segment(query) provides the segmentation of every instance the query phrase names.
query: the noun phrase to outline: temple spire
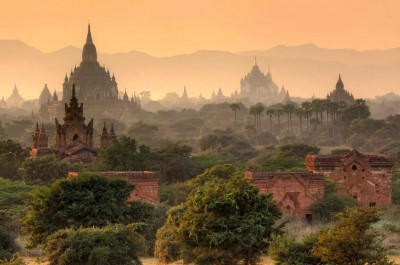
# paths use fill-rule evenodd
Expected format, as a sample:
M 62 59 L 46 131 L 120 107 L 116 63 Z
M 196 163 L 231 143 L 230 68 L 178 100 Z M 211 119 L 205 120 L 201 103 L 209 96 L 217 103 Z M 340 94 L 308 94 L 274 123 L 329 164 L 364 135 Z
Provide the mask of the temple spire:
M 73 83 L 72 92 L 72 98 L 76 97 L 75 83 L 74 85 Z
M 255 56 L 254 61 L 254 66 L 257 66 L 257 58 Z
M 93 43 L 92 36 L 91 35 L 90 22 L 88 25 L 88 32 L 87 36 L 86 43 Z

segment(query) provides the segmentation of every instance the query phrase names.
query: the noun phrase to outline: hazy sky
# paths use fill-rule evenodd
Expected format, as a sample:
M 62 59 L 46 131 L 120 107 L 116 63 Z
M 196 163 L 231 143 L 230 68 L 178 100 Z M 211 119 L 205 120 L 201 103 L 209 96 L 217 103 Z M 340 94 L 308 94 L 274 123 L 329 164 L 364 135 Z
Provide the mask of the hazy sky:
M 213 49 L 235 51 L 258 49 L 266 49 L 279 44 L 293 45 L 312 43 L 328 48 L 382 49 L 400 46 L 400 0 L 242 0 L 130 0 L 86 1 L 82 0 L 15 0 L 2 2 L 0 12 L 0 39 L 19 39 L 47 53 L 71 45 L 82 48 L 85 39 L 87 22 L 91 22 L 93 35 L 98 51 L 109 53 L 134 50 L 142 51 L 157 56 L 165 56 L 191 52 L 201 49 Z

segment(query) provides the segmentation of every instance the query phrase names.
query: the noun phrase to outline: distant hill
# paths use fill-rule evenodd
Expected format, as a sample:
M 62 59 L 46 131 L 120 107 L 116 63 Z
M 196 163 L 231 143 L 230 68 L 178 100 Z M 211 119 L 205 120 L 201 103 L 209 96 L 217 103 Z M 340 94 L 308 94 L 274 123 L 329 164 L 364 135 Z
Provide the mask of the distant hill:
M 360 51 L 345 49 L 324 49 L 311 44 L 299 46 L 279 46 L 263 51 L 246 51 L 237 53 L 203 50 L 189 54 L 185 54 L 168 57 L 154 57 L 138 51 L 123 53 L 106 54 L 98 53 L 99 62 L 109 68 L 115 75 L 121 91 L 126 87 L 129 94 L 145 90 L 150 90 L 155 97 L 163 97 L 165 93 L 173 91 L 181 93 L 185 84 L 190 96 L 197 96 L 201 93 L 206 97 L 210 96 L 213 90 L 217 91 L 220 86 L 226 95 L 240 89 L 240 79 L 251 70 L 256 55 L 258 64 L 262 71 L 267 72 L 269 64 L 274 81 L 280 86 L 284 85 L 293 96 L 311 97 L 314 92 L 316 96 L 325 96 L 335 85 L 339 73 L 341 72 L 346 89 L 350 90 L 357 97 L 371 97 L 389 92 L 400 93 L 400 48 L 371 51 Z M 0 96 L 9 97 L 15 82 L 24 98 L 37 98 L 46 82 L 51 91 L 62 91 L 62 83 L 67 72 L 81 61 L 81 49 L 70 46 L 51 53 L 44 53 L 17 40 L 0 40 Z M 99 52 L 102 47 L 96 47 Z

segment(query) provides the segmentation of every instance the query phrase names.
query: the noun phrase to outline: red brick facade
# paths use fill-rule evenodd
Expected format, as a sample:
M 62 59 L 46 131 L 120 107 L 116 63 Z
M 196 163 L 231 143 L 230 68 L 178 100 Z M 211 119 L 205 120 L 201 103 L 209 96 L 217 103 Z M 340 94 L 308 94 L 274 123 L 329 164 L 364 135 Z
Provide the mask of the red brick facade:
M 261 194 L 272 194 L 278 206 L 281 210 L 283 214 L 293 215 L 302 218 L 312 218 L 311 212 L 309 209 L 313 203 L 323 198 L 324 192 L 324 176 L 321 174 L 317 174 L 306 172 L 246 172 L 245 177 L 250 180 L 252 184 L 258 187 Z
M 376 155 L 362 154 L 356 150 L 354 150 L 347 154 L 334 156 L 328 155 L 307 155 L 305 161 L 305 165 L 308 171 L 315 173 L 322 173 L 330 180 L 338 183 L 339 193 L 352 196 L 355 198 L 360 206 L 369 207 L 385 207 L 391 205 L 391 187 L 393 163 L 392 159 L 383 155 Z
M 132 191 L 128 201 L 136 200 L 140 200 L 158 204 L 160 200 L 158 196 L 158 178 L 155 172 L 147 171 L 108 171 L 104 172 L 95 172 L 108 178 L 113 178 L 123 179 L 129 182 L 135 186 L 134 190 Z M 79 175 L 74 172 L 70 172 L 68 176 L 75 177 Z

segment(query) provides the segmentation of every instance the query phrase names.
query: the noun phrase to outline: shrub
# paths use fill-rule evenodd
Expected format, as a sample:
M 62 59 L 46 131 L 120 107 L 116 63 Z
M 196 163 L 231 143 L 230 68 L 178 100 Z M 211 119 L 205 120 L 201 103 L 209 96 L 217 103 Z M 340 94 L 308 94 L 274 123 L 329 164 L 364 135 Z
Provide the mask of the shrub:
M 50 236 L 46 242 L 44 249 L 48 254 L 49 265 L 63 264 L 86 265 L 142 265 L 138 255 L 144 250 L 144 239 L 137 231 L 138 225 L 132 224 L 127 226 L 119 225 L 113 226 L 109 226 L 102 228 L 82 228 L 77 230 L 71 229 L 66 229 L 60 230 Z
M 13 254 L 19 250 L 19 248 L 15 241 L 15 237 L 13 234 L 6 230 L 0 227 L 0 260 L 8 260 L 12 258 Z
M 276 265 L 290 265 L 294 264 L 299 265 L 316 265 L 320 264 L 320 259 L 315 257 L 311 255 L 311 250 L 316 240 L 316 236 L 313 234 L 306 236 L 301 242 L 297 242 L 292 238 L 286 235 L 282 234 L 283 235 L 273 235 L 269 245 L 268 254 L 275 262 Z

